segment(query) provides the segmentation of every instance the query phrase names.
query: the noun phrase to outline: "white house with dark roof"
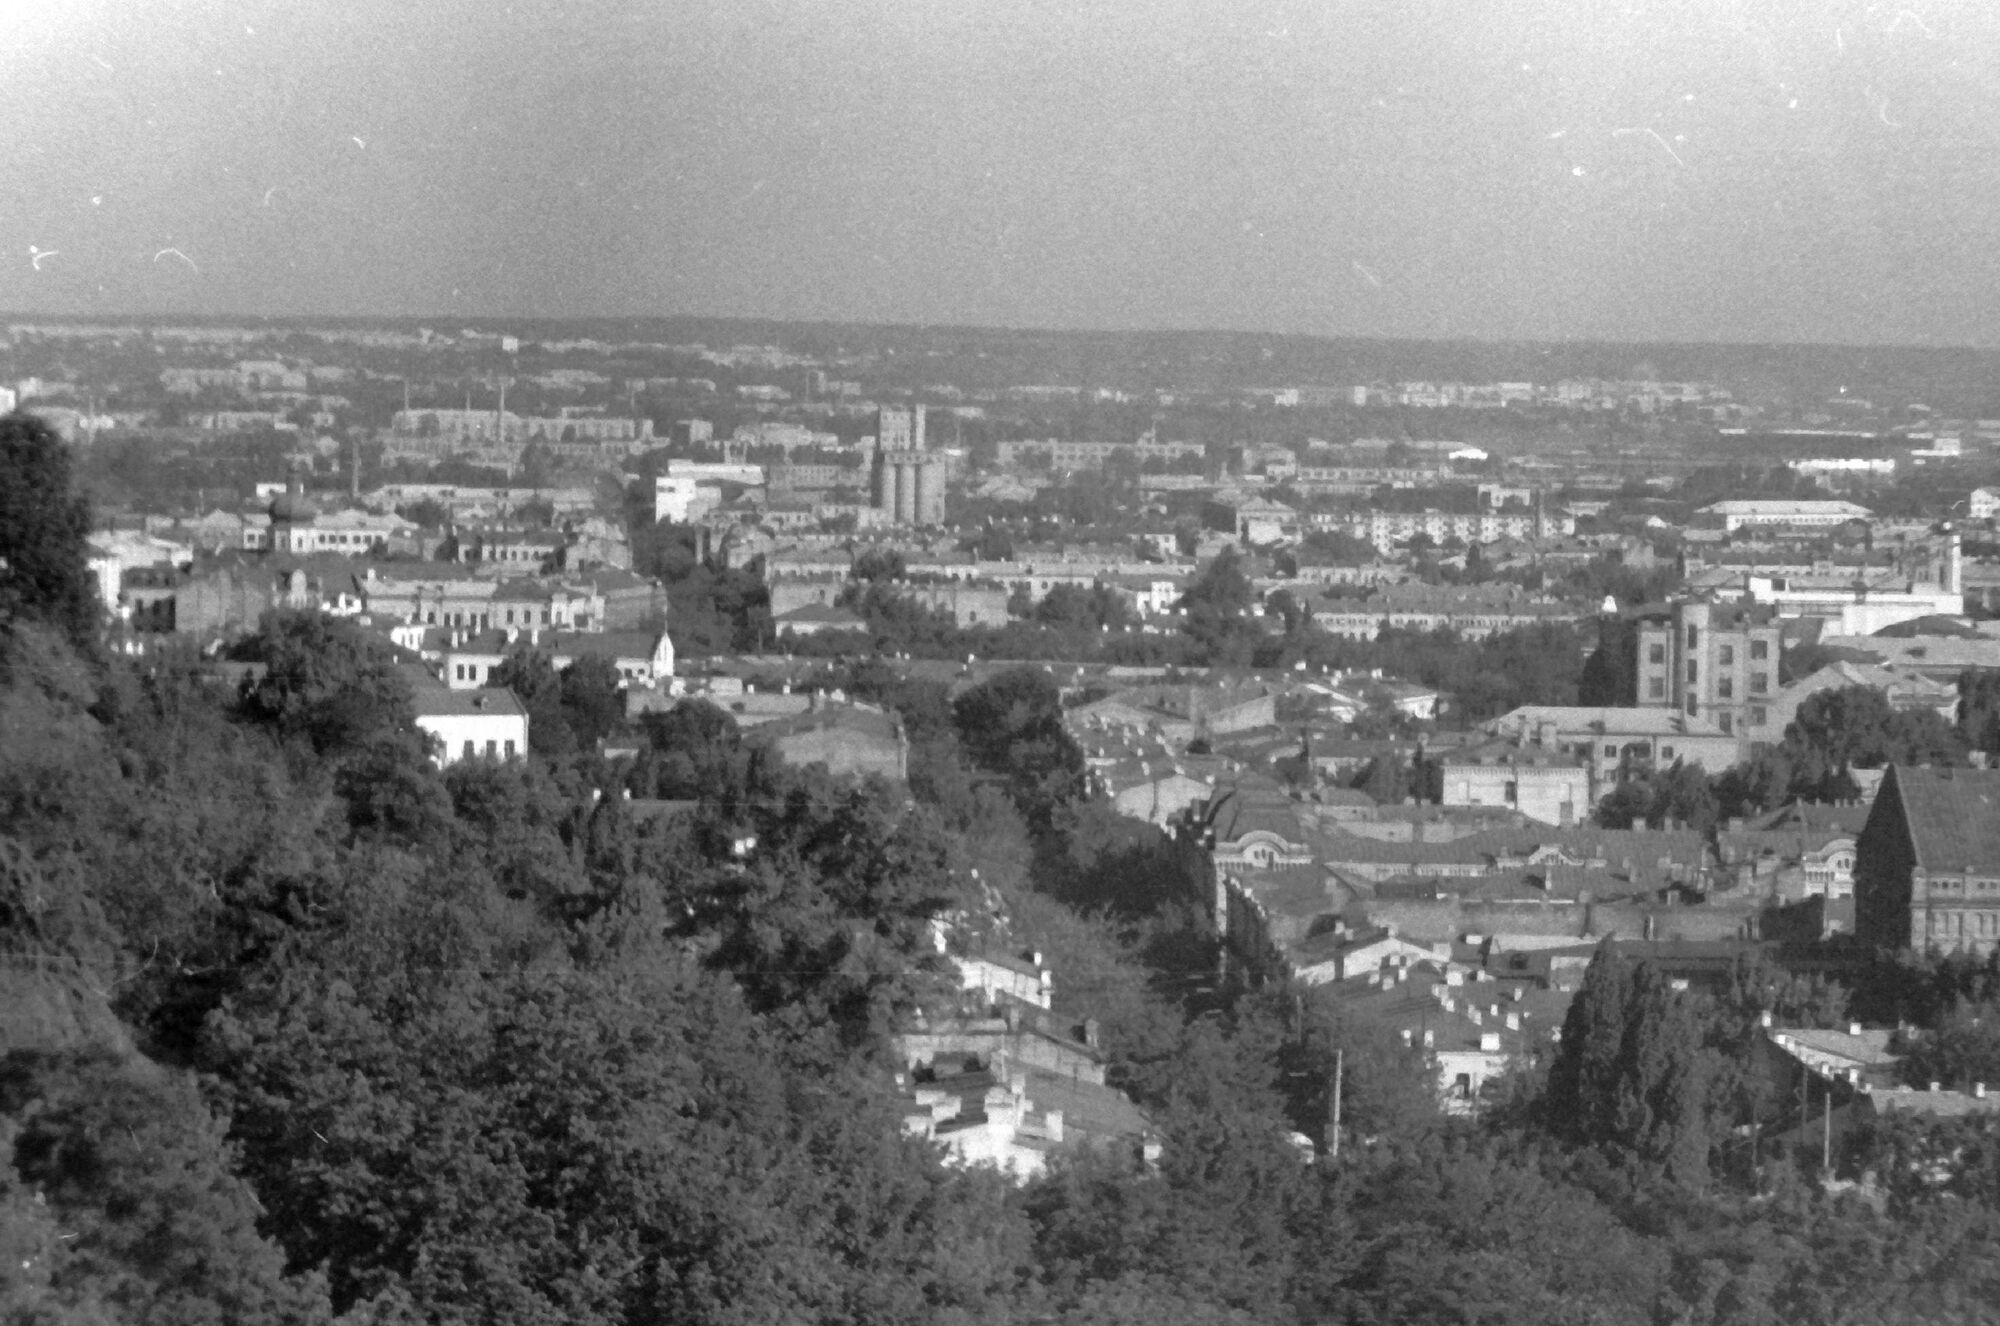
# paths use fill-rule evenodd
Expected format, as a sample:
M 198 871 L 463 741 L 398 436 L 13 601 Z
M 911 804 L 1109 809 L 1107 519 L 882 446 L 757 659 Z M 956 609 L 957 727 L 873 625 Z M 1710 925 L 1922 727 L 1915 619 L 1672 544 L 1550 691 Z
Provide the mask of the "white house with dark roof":
M 510 760 L 524 757 L 528 749 L 528 715 L 516 696 L 506 688 L 463 690 L 422 687 L 413 695 L 416 726 L 437 740 L 436 762 L 445 766 L 472 759 Z
M 426 633 L 421 654 L 438 670 L 444 683 L 453 690 L 471 690 L 489 685 L 494 671 L 512 653 L 539 651 L 547 654 L 558 672 L 582 658 L 595 656 L 611 661 L 624 684 L 655 688 L 673 679 L 676 659 L 671 637 L 664 631 L 573 632 L 532 627 L 483 631 L 439 630 Z

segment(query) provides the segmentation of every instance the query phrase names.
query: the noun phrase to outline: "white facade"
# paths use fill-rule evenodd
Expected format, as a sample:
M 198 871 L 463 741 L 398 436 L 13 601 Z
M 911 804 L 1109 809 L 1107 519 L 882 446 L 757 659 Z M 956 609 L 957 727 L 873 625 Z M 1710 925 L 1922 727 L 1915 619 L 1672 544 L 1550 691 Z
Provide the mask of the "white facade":
M 718 483 L 688 475 L 663 475 L 655 478 L 654 520 L 681 524 L 690 523 L 721 504 L 722 494 Z
M 1804 527 L 1832 527 L 1857 519 L 1866 520 L 1873 518 L 1870 510 L 1855 503 L 1832 500 L 1781 500 L 1744 499 L 1719 501 L 1701 509 L 1700 514 L 1719 518 L 1725 530 L 1733 531 L 1747 525 L 1755 526 L 1768 525 Z
M 433 757 L 442 767 L 475 758 L 506 760 L 524 757 L 528 749 L 528 718 L 518 699 L 506 689 L 486 689 L 466 692 L 425 692 L 416 696 L 416 725 L 439 741 L 440 748 Z

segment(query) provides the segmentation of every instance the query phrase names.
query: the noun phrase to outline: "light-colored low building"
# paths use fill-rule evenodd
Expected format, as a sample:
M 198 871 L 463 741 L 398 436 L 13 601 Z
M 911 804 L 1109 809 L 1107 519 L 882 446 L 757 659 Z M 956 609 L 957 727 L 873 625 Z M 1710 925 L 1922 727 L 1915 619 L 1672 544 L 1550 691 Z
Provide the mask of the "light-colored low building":
M 1870 520 L 1873 513 L 1867 508 L 1851 502 L 1831 500 L 1733 499 L 1716 502 L 1700 509 L 1697 514 L 1719 522 L 1725 530 L 1732 531 L 1747 526 L 1836 527 L 1851 520 Z
M 1594 803 L 1590 761 L 1572 751 L 1525 746 L 1502 740 L 1452 750 L 1442 757 L 1442 803 L 1446 806 L 1498 806 L 1512 809 L 1546 824 L 1568 825 L 1587 818 Z
M 595 656 L 611 661 L 624 684 L 655 688 L 672 682 L 675 665 L 674 647 L 667 631 L 572 632 L 531 628 L 472 632 L 439 630 L 427 632 L 422 654 L 437 668 L 444 683 L 453 690 L 466 691 L 489 686 L 495 669 L 512 653 L 540 651 L 547 654 L 557 672 L 567 668 L 580 659 Z
M 528 715 L 516 696 L 508 689 L 452 690 L 426 687 L 414 696 L 416 725 L 439 743 L 434 759 L 444 766 L 479 758 L 506 760 L 524 757 L 528 749 Z

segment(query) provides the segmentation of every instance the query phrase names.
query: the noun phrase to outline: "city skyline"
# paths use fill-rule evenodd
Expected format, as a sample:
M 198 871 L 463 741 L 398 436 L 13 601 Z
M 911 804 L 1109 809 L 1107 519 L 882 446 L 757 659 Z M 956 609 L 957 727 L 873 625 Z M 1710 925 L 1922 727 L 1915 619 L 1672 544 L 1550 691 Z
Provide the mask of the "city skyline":
M 1517 0 L 1460 8 L 1252 3 L 1215 16 L 1194 5 L 1112 0 L 1084 6 L 584 4 L 564 11 L 203 3 L 135 16 L 105 4 L 17 0 L 0 62 L 0 119 L 16 149 L 0 214 L 0 308 L 46 315 L 706 317 L 1071 330 L 1204 330 L 1413 339 L 1996 345 L 1981 315 L 2000 290 L 2000 222 L 1994 216 L 2000 17 L 1968 3 L 1817 6 L 1699 0 L 1608 15 L 1561 0 Z

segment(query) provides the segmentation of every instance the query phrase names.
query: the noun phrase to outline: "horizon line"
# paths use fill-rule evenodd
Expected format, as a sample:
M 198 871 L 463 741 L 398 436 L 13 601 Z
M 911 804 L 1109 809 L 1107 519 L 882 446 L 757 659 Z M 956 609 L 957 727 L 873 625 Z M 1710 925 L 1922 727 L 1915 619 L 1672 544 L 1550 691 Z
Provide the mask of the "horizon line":
M 950 332 L 1065 337 L 1261 337 L 1320 342 L 1357 342 L 1419 346 L 1456 345 L 1546 348 L 1576 346 L 1701 349 L 1770 349 L 1997 354 L 2000 346 L 1959 342 L 1707 339 L 1638 339 L 1573 335 L 1530 337 L 1469 335 L 1431 336 L 1234 329 L 1222 327 L 1068 327 L 942 322 L 781 317 L 765 315 L 691 313 L 617 314 L 404 313 L 394 314 L 153 312 L 149 313 L 46 313 L 0 310 L 0 321 L 91 324 L 191 322 L 213 324 L 256 323 L 270 324 L 501 323 L 636 323 L 707 322 L 886 331 Z

